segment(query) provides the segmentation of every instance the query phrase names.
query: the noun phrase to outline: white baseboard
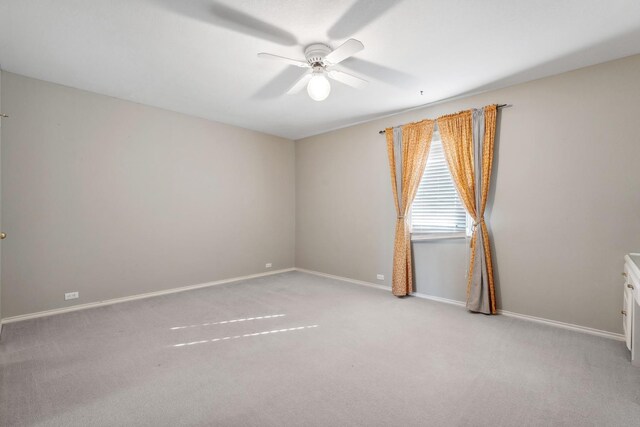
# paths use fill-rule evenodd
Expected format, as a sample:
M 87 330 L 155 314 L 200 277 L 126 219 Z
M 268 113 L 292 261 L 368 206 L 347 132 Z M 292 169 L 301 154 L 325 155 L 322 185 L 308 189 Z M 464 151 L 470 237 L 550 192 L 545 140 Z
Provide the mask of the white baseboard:
M 624 334 L 615 333 L 578 325 L 533 316 L 511 312 L 504 310 L 498 310 L 498 314 L 506 316 L 566 329 L 621 341 L 625 341 Z M 379 289 L 390 291 L 389 287 L 384 286 L 377 284 L 319 272 L 305 269 L 296 268 L 295 270 L 306 273 L 334 279 Z M 416 297 L 463 307 L 466 307 L 466 302 L 455 300 L 419 293 L 412 293 L 411 295 Z
M 421 293 L 414 292 L 411 295 L 419 298 L 431 300 L 448 304 L 464 307 L 466 306 L 466 303 L 462 301 L 455 300 L 439 297 Z
M 65 313 L 108 305 L 169 294 L 235 282 L 287 272 L 294 271 L 296 268 L 289 268 L 278 270 L 231 278 L 194 285 L 186 286 L 130 296 L 106 300 L 90 303 L 77 305 L 16 316 L 8 317 L 1 320 L 0 325 L 14 322 Z
M 378 284 L 300 268 L 288 268 L 262 273 L 237 277 L 204 283 L 125 297 L 84 304 L 4 318 L 0 322 L 0 332 L 3 324 L 59 314 L 130 301 L 202 288 L 230 283 L 292 271 L 297 271 L 378 289 L 386 291 L 390 291 L 389 287 Z M 502 310 L 498 310 L 498 313 L 507 316 L 575 331 L 617 340 L 624 341 L 624 335 L 573 324 Z M 465 302 L 419 293 L 411 293 L 415 297 L 458 306 L 465 307 Z
M 620 341 L 625 341 L 625 338 L 623 334 L 616 333 L 578 325 L 568 323 L 559 321 L 521 314 L 499 309 L 498 313 L 502 315 L 539 323 L 561 328 L 580 332 L 603 337 Z
M 371 287 L 387 291 L 391 291 L 391 288 L 383 285 L 348 278 L 310 270 L 298 268 L 295 268 L 295 270 L 301 272 L 323 277 L 329 278 L 342 281 L 356 284 L 364 286 Z

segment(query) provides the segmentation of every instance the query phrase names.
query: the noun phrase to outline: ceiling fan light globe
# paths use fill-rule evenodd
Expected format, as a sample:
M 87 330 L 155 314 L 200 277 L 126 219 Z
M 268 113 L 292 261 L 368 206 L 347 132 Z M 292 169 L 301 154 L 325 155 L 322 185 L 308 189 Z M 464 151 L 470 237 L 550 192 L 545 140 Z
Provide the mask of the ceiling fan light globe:
M 321 74 L 317 74 L 312 77 L 307 86 L 307 91 L 312 100 L 321 101 L 325 100 L 328 96 L 330 92 L 331 88 L 330 84 L 328 80 L 325 76 Z

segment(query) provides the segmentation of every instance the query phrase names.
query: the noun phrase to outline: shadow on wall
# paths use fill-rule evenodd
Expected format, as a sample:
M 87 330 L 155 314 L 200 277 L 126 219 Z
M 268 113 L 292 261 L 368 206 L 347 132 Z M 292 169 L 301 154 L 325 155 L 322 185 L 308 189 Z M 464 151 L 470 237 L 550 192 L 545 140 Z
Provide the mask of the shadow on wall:
M 640 28 L 625 32 L 596 44 L 585 47 L 579 50 L 562 55 L 545 62 L 503 77 L 478 87 L 473 88 L 454 97 L 461 98 L 488 91 L 503 88 L 530 81 L 609 61 L 638 53 L 637 47 L 640 43 Z

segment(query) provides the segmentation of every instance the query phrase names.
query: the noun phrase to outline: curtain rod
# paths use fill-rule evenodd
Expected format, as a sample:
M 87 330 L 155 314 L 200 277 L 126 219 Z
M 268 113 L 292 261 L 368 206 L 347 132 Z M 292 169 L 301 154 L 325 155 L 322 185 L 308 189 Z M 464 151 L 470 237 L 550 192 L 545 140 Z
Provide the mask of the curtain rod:
M 498 107 L 497 108 L 499 109 L 504 108 L 510 106 L 507 104 L 500 104 L 496 106 Z M 385 130 L 381 130 L 377 133 L 382 134 L 386 133 L 385 132 Z

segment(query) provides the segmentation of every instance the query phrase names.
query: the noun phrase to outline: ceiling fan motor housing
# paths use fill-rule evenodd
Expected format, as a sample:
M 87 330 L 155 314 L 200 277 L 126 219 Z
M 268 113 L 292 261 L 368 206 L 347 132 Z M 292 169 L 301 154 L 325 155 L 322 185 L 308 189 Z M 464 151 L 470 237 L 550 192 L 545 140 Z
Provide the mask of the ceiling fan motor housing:
M 312 66 L 325 66 L 324 59 L 331 51 L 329 47 L 323 44 L 313 44 L 308 46 L 305 50 L 305 56 L 308 63 Z

